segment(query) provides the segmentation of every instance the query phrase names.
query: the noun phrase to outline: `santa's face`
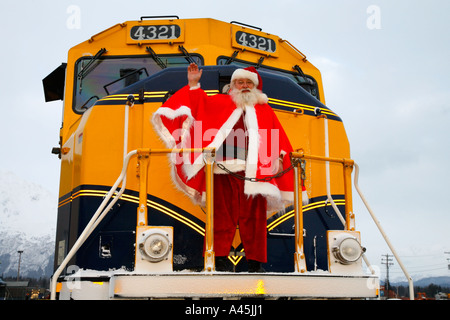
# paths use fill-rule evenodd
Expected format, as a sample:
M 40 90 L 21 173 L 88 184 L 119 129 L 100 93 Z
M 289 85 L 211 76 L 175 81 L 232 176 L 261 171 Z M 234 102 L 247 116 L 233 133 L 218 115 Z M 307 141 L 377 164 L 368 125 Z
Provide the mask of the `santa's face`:
M 231 89 L 229 93 L 235 103 L 236 103 L 237 107 L 244 108 L 246 107 L 244 106 L 252 106 L 256 104 L 258 100 L 258 96 L 257 89 L 255 88 L 249 89 L 251 88 L 243 88 L 239 89 L 236 87 Z
M 249 79 L 236 79 L 234 82 L 234 87 L 240 91 L 243 92 L 249 92 L 255 87 L 253 82 Z

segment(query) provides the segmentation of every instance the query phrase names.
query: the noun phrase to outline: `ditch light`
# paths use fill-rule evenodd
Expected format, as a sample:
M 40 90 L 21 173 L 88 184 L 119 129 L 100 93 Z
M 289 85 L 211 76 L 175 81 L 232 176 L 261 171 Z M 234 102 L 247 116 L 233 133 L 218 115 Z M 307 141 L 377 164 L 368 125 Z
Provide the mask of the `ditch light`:
M 173 271 L 173 227 L 165 227 L 142 226 L 137 227 L 136 236 L 136 253 L 135 272 L 154 273 L 170 272 Z
M 366 249 L 361 246 L 360 232 L 355 231 L 333 230 L 329 230 L 327 233 L 328 248 L 329 270 L 332 273 L 355 274 L 362 274 L 362 263 L 361 258 Z

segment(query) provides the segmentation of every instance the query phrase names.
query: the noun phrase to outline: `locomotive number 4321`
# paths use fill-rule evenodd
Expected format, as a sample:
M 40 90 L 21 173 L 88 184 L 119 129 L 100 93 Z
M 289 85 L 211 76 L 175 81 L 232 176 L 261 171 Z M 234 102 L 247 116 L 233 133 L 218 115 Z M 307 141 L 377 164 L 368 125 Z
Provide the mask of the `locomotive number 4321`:
M 275 41 L 269 38 L 264 37 L 248 33 L 241 31 L 237 31 L 235 34 L 235 39 L 238 44 L 247 47 L 271 53 L 274 53 L 276 50 L 276 45 Z
M 130 33 L 130 37 L 134 40 L 156 40 L 175 39 L 179 38 L 181 33 L 181 28 L 177 25 L 151 25 L 147 26 L 136 26 L 132 27 Z

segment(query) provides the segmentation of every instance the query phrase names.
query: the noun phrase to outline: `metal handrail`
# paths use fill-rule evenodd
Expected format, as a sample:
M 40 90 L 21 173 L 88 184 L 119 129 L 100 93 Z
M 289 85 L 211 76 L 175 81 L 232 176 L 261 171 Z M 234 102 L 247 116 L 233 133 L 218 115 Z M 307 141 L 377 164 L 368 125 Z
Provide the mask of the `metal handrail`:
M 55 300 L 56 296 L 56 288 L 58 279 L 60 275 L 67 265 L 72 258 L 96 227 L 106 215 L 110 210 L 115 203 L 121 196 L 125 189 L 126 184 L 125 179 L 129 161 L 132 156 L 136 155 L 136 150 L 129 152 L 124 159 L 123 167 L 121 173 L 111 189 L 110 190 L 89 222 L 65 258 L 55 272 L 52 278 L 51 283 L 51 300 Z M 116 197 L 110 203 L 108 206 L 106 206 L 108 202 L 113 196 L 117 189 L 120 183 L 122 183 L 122 186 Z
M 355 169 L 354 184 L 357 191 L 361 199 L 366 207 L 368 211 L 383 237 L 390 249 L 400 266 L 404 274 L 408 281 L 409 286 L 409 290 L 410 300 L 414 300 L 414 292 L 413 281 L 399 257 L 397 253 L 386 234 L 371 208 L 360 189 L 358 182 L 359 176 L 359 166 L 354 162 Z
M 300 195 L 303 195 L 300 189 L 300 181 L 302 174 L 303 169 L 298 160 L 291 152 L 291 161 L 293 165 L 294 169 L 294 219 L 295 241 L 294 266 L 295 273 L 303 273 L 307 271 L 305 256 L 304 251 L 303 226 L 303 208 L 301 202 Z
M 354 219 L 354 215 L 352 211 L 351 190 L 351 186 L 349 178 L 353 167 L 355 168 L 354 185 L 360 197 L 384 239 L 400 266 L 404 274 L 408 281 L 410 299 L 414 301 L 414 292 L 413 281 L 384 230 L 364 196 L 358 184 L 359 174 L 359 167 L 354 160 L 344 158 L 328 157 L 304 154 L 304 150 L 300 149 L 295 152 L 291 153 L 291 158 L 306 159 L 333 162 L 342 164 L 344 168 L 344 176 L 346 207 L 346 212 L 345 223 L 343 222 L 347 230 Z M 299 237 L 298 244 L 296 239 L 296 246 L 303 249 L 302 237 Z M 373 273 L 373 271 L 364 254 L 363 256 L 364 260 Z M 296 221 L 300 218 L 296 216 Z M 301 209 L 299 209 L 299 213 L 301 213 Z M 298 214 L 296 209 L 296 214 Z
M 346 230 L 354 230 L 354 215 L 352 211 L 352 199 L 350 189 L 351 174 L 354 161 L 350 159 L 344 158 L 340 158 L 314 155 L 306 154 L 303 149 L 299 149 L 295 152 L 291 152 L 291 157 L 294 158 L 314 160 L 329 162 L 339 163 L 343 165 L 344 182 L 346 206 L 345 219 L 342 215 L 339 210 L 334 203 L 334 201 L 331 201 L 332 206 L 340 219 Z M 328 193 L 328 198 L 331 199 L 330 195 Z M 326 191 L 329 193 L 329 190 Z
M 55 300 L 57 282 L 59 277 L 69 262 L 124 192 L 126 185 L 126 176 L 130 160 L 134 156 L 149 158 L 150 154 L 160 154 L 194 152 L 200 152 L 204 154 L 206 181 L 206 208 L 205 239 L 205 251 L 204 272 L 211 272 L 215 270 L 213 226 L 214 209 L 213 196 L 214 175 L 213 171 L 215 148 L 156 149 L 143 148 L 131 151 L 124 157 L 123 168 L 118 178 L 65 258 L 53 275 L 51 282 L 51 299 Z M 299 188 L 302 170 L 298 159 L 306 159 L 341 163 L 344 167 L 345 196 L 346 200 L 346 226 L 353 225 L 349 222 L 355 218 L 351 210 L 351 190 L 348 185 L 348 176 L 355 166 L 355 187 L 369 212 L 408 280 L 410 288 L 410 299 L 414 299 L 413 283 L 403 264 L 362 193 L 358 185 L 359 169 L 358 165 L 351 159 L 326 157 L 305 154 L 300 148 L 297 152 L 292 152 L 291 156 L 294 167 L 294 188 L 295 232 L 295 249 L 294 260 L 296 273 L 306 273 L 306 264 L 304 252 L 303 233 L 303 213 L 300 198 L 301 192 Z M 141 187 L 145 185 L 144 189 L 140 189 L 140 199 L 138 209 L 138 226 L 142 220 L 147 225 L 147 210 L 140 212 L 141 206 L 146 208 L 147 194 L 146 188 L 147 180 L 147 172 L 141 164 L 141 170 L 140 181 Z M 139 221 L 140 213 L 145 215 L 144 219 Z M 117 193 L 117 189 L 122 182 L 121 190 Z M 108 203 L 114 195 L 114 200 Z M 141 196 L 141 192 L 146 193 Z
M 134 150 L 128 153 L 124 158 L 122 170 L 119 176 L 113 186 L 105 197 L 102 202 L 69 252 L 57 269 L 51 279 L 51 300 L 55 300 L 56 296 L 56 288 L 58 279 L 62 272 L 66 267 L 69 262 L 91 234 L 117 201 L 122 195 L 126 187 L 126 178 L 128 166 L 131 158 L 135 156 L 150 155 L 151 153 L 158 154 L 192 152 L 215 153 L 215 148 L 196 148 L 174 149 L 151 149 L 146 148 Z M 214 258 L 212 229 L 213 205 L 212 200 L 207 203 L 206 213 L 207 211 L 207 225 L 210 220 L 210 228 L 206 228 L 206 240 L 210 243 L 209 250 L 212 261 L 208 260 L 208 269 L 205 271 L 214 271 Z M 211 181 L 207 186 L 206 194 L 212 194 L 211 190 L 213 183 L 213 175 L 207 173 L 207 178 L 209 177 Z M 146 191 L 144 195 L 140 196 L 140 202 L 138 208 L 138 224 L 139 222 L 139 215 L 142 204 L 145 203 L 146 208 L 146 200 L 141 200 L 147 197 Z M 141 182 L 141 186 L 146 185 L 146 175 L 140 176 Z M 117 189 L 122 182 L 122 185 L 120 190 L 109 204 L 108 203 L 117 191 Z M 207 164 L 208 171 L 212 172 L 211 163 Z M 143 213 L 146 215 L 146 209 Z M 205 259 L 205 268 L 206 266 L 206 257 Z M 145 224 L 147 220 L 145 216 Z
M 345 195 L 346 205 L 345 220 L 336 205 L 331 201 L 332 205 L 346 230 L 354 230 L 354 215 L 352 212 L 352 205 L 351 193 L 349 189 L 349 180 L 351 175 L 351 171 L 354 161 L 350 159 L 311 155 L 305 153 L 302 148 L 296 151 L 291 153 L 291 160 L 294 166 L 294 187 L 295 239 L 295 251 L 294 256 L 295 268 L 295 272 L 300 273 L 306 272 L 306 265 L 304 253 L 303 226 L 303 209 L 301 204 L 299 195 L 302 194 L 299 187 L 299 175 L 301 178 L 303 168 L 299 164 L 299 159 L 306 159 L 341 163 L 344 168 L 344 175 Z M 332 199 L 327 188 L 328 199 Z

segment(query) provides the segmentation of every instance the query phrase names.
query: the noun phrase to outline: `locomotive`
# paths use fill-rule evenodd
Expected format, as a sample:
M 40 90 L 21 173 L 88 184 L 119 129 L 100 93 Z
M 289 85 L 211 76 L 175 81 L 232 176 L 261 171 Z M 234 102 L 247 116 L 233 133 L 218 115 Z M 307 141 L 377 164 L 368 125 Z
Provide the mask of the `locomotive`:
M 351 175 L 356 165 L 350 156 L 350 146 L 341 117 L 326 105 L 320 71 L 308 61 L 307 57 L 287 40 L 266 32 L 260 28 L 234 21 L 229 23 L 212 19 L 181 19 L 176 16 L 146 17 L 114 25 L 69 50 L 67 60 L 43 80 L 46 101 L 63 100 L 63 120 L 60 132 L 60 145 L 52 150 L 61 160 L 60 185 L 55 248 L 54 273 L 51 290 L 53 299 L 77 299 L 244 298 L 248 297 L 301 299 L 308 298 L 378 298 L 379 277 L 363 267 L 364 251 L 361 234 L 356 227 L 356 215 L 353 211 Z M 202 87 L 208 95 L 220 94 L 229 83 L 232 73 L 238 68 L 254 66 L 263 80 L 268 102 L 282 125 L 294 149 L 290 156 L 293 164 L 295 192 L 294 203 L 277 212 L 269 212 L 267 216 L 267 261 L 264 273 L 249 273 L 238 228 L 228 258 L 234 272 L 219 272 L 215 270 L 212 220 L 214 208 L 211 198 L 214 175 L 206 173 L 207 196 L 205 205 L 195 204 L 178 190 L 172 180 L 169 156 L 183 152 L 204 152 L 207 172 L 214 165 L 213 150 L 182 150 L 165 148 L 151 124 L 152 115 L 174 92 L 186 85 L 186 71 L 189 63 L 195 63 L 203 70 Z

